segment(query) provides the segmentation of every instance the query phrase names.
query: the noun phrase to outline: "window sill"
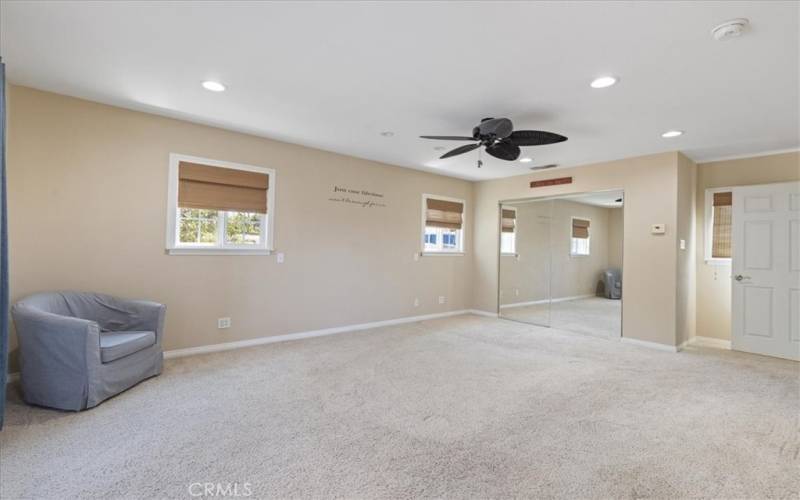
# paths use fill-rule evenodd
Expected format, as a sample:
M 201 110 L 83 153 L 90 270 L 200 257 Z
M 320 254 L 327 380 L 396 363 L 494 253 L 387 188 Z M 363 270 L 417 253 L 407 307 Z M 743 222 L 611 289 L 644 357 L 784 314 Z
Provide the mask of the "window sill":
M 463 252 L 449 252 L 443 251 L 441 252 L 423 252 L 422 251 L 421 256 L 426 257 L 433 256 L 437 257 L 442 256 L 463 256 L 466 254 Z
M 517 257 L 520 256 L 516 253 L 501 253 L 501 256 L 506 257 Z
M 583 257 L 589 257 L 592 255 L 590 254 L 580 254 L 570 253 L 570 257 L 582 258 Z
M 170 255 L 261 255 L 266 256 L 271 255 L 271 250 L 262 248 L 258 249 L 236 248 L 170 248 L 165 251 Z
M 706 258 L 704 262 L 708 265 L 715 265 L 719 266 L 724 265 L 730 266 L 732 261 L 732 259 L 728 258 Z

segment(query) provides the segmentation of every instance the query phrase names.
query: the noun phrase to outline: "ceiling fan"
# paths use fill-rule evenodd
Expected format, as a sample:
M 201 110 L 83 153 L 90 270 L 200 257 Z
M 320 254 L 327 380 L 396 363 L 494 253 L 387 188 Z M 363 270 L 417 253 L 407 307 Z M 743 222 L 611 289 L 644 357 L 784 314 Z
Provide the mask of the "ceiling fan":
M 471 151 L 483 146 L 487 153 L 499 159 L 510 161 L 517 160 L 521 153 L 520 146 L 534 146 L 550 144 L 566 141 L 567 137 L 554 133 L 543 131 L 522 130 L 514 131 L 512 121 L 506 118 L 484 118 L 478 125 L 473 128 L 471 137 L 465 136 L 419 136 L 426 139 L 468 141 L 474 142 L 458 147 L 442 155 L 439 159 L 444 159 Z M 479 159 L 478 165 L 479 169 L 483 162 Z

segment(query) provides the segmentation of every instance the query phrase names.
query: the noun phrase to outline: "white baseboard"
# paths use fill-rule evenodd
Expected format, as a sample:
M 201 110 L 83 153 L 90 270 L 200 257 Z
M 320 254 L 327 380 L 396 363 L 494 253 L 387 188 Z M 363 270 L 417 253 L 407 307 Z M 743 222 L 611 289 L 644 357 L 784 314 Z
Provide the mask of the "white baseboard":
M 691 344 L 703 347 L 707 347 L 731 350 L 731 341 L 727 340 L 709 337 L 699 336 L 694 336 L 690 341 Z
M 519 307 L 549 303 L 563 302 L 588 298 L 595 297 L 595 294 L 583 294 L 585 295 L 580 295 L 555 298 L 524 302 L 513 303 L 502 305 L 501 304 L 500 309 L 512 308 Z
M 448 317 L 471 313 L 473 310 L 458 310 L 439 313 L 399 318 L 388 320 L 329 328 L 282 335 L 262 337 L 238 341 L 187 348 L 165 351 L 164 355 L 165 359 L 175 358 L 208 353 L 218 352 L 274 343 L 288 341 L 324 336 L 357 331 L 374 328 Z
M 498 317 L 498 313 L 497 312 L 493 312 L 476 309 L 470 309 L 472 310 L 468 310 L 468 313 L 475 315 L 487 317 L 497 318 Z
M 631 344 L 658 350 L 670 352 L 678 352 L 679 348 L 676 346 L 647 341 L 626 337 L 622 337 L 619 339 L 623 342 Z

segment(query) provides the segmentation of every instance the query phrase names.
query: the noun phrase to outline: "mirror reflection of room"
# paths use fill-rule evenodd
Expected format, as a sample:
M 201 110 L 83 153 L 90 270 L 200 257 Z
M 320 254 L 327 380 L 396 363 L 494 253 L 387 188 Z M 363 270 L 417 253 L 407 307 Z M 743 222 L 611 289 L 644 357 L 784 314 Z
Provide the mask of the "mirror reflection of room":
M 623 201 L 623 191 L 606 191 L 555 198 L 505 202 L 501 204 L 499 301 L 501 317 L 508 319 L 575 332 L 610 338 L 621 336 Z

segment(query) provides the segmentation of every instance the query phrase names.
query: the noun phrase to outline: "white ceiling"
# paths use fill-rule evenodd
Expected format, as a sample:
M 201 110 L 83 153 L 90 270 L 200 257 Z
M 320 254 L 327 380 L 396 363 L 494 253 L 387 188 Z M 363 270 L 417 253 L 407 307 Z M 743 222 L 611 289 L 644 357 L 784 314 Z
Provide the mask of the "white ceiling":
M 531 166 L 550 163 L 568 166 L 678 149 L 697 160 L 794 148 L 800 143 L 798 2 L 436 2 L 32 2 L 0 2 L 0 49 L 11 82 L 106 103 L 195 121 L 378 161 L 472 179 L 482 179 L 522 174 Z M 468 135 L 474 123 L 487 116 L 512 118 L 517 129 L 549 130 L 570 137 L 567 143 L 522 149 L 534 163 L 504 162 L 484 155 L 484 168 L 476 169 L 477 152 L 438 161 L 437 141 L 418 139 L 418 134 Z M 721 43 L 712 39 L 710 28 L 735 16 L 750 18 L 752 27 L 746 36 Z M 605 73 L 620 76 L 618 85 L 601 91 L 589 88 L 591 78 Z M 203 79 L 220 80 L 229 91 L 216 95 L 199 87 Z M 670 129 L 686 130 L 685 136 L 665 141 L 659 134 Z M 390 139 L 379 134 L 387 129 L 395 133 Z M 462 143 L 440 143 L 452 148 Z

